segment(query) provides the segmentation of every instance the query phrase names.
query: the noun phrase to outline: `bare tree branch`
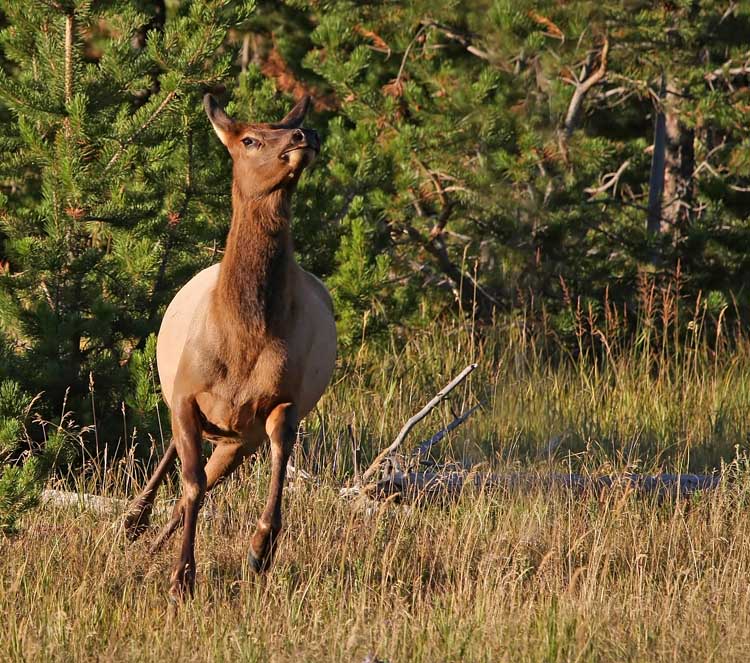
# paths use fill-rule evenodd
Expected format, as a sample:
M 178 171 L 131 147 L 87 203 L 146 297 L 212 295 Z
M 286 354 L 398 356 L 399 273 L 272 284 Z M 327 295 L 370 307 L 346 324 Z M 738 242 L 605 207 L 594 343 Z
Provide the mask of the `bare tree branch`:
M 602 183 L 597 187 L 590 187 L 583 190 L 590 195 L 590 199 L 592 199 L 597 195 L 612 189 L 612 195 L 614 196 L 620 178 L 629 165 L 631 160 L 628 159 L 619 167 L 617 171 L 603 175 L 600 181 Z
M 726 62 L 720 67 L 710 72 L 704 73 L 704 79 L 710 84 L 719 79 L 725 79 L 730 88 L 732 84 L 731 79 L 741 76 L 750 75 L 750 51 L 743 56 L 746 61 L 741 65 L 732 67 L 732 65 L 737 59 L 731 59 Z
M 699 170 L 707 169 L 713 176 L 719 179 L 725 180 L 725 176 L 714 167 L 709 164 L 708 161 L 703 161 L 700 165 L 696 170 L 694 174 L 698 174 Z M 750 192 L 750 186 L 742 186 L 731 184 L 725 185 L 731 190 L 744 193 Z
M 455 41 L 461 45 L 471 54 L 479 58 L 488 61 L 492 59 L 487 52 L 480 49 L 473 45 L 469 35 L 463 34 L 452 28 L 439 23 L 431 19 L 424 19 L 421 23 L 424 28 L 432 28 L 437 30 L 453 41 Z
M 445 387 L 417 413 L 410 418 L 403 427 L 393 442 L 380 453 L 374 460 L 362 476 L 363 483 L 372 477 L 386 458 L 397 450 L 409 433 L 419 421 L 423 419 L 454 389 L 472 372 L 476 369 L 477 363 L 469 365 Z
M 600 55 L 600 60 L 599 67 L 592 73 L 582 80 L 572 82 L 575 86 L 575 90 L 570 102 L 564 123 L 565 138 L 570 138 L 577 126 L 578 120 L 583 102 L 589 90 L 603 79 L 607 72 L 607 59 L 610 45 L 608 36 L 605 36 Z
M 426 454 L 432 447 L 440 442 L 446 435 L 454 430 L 463 423 L 477 410 L 482 407 L 480 402 L 457 417 L 445 427 L 423 442 L 412 452 L 413 455 L 418 456 Z
M 425 30 L 428 27 L 422 24 L 417 32 L 413 38 L 408 45 L 405 51 L 395 80 L 393 85 L 399 85 L 402 77 L 409 54 L 414 45 L 420 36 Z
M 484 308 L 491 310 L 500 306 L 499 302 L 482 287 L 471 275 L 461 271 L 451 260 L 441 233 L 431 239 L 423 234 L 411 224 L 405 223 L 404 228 L 410 239 L 418 244 L 436 259 L 438 266 L 443 273 L 451 282 L 453 291 L 457 301 L 463 305 L 474 305 L 474 289 L 484 303 Z M 472 288 L 462 287 L 462 283 L 471 284 Z

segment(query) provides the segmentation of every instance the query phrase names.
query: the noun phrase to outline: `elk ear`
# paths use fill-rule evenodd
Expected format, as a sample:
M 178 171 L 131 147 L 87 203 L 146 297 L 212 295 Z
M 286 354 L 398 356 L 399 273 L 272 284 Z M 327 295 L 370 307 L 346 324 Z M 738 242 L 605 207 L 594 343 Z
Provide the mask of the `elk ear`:
M 293 109 L 277 124 L 286 128 L 296 128 L 300 127 L 310 106 L 311 98 L 309 95 L 305 95 L 293 108 Z
M 204 108 L 215 132 L 225 146 L 228 146 L 230 136 L 235 123 L 233 119 L 227 115 L 223 109 L 219 105 L 215 98 L 210 94 L 204 95 Z

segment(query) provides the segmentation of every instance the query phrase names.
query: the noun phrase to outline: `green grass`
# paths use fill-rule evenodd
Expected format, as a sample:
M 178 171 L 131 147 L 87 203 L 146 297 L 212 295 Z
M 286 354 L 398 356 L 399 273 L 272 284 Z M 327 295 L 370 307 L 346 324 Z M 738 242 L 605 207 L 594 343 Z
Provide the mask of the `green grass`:
M 316 475 L 317 481 L 287 490 L 284 535 L 274 568 L 262 578 L 251 574 L 246 563 L 248 541 L 265 495 L 267 461 L 247 466 L 209 498 L 200 523 L 197 550 L 197 598 L 174 613 L 167 602 L 167 583 L 177 544 L 152 559 L 146 552 L 149 538 L 127 545 L 116 513 L 110 517 L 49 505 L 25 515 L 19 535 L 0 541 L 0 660 L 361 661 L 370 653 L 389 661 L 553 661 L 740 660 L 750 654 L 750 472 L 746 461 L 750 375 L 747 340 L 707 333 L 698 318 L 681 338 L 671 327 L 642 326 L 637 344 L 620 343 L 604 324 L 602 330 L 579 317 L 576 352 L 566 354 L 551 334 L 525 336 L 521 325 L 500 326 L 479 342 L 466 327 L 436 327 L 388 350 L 365 345 L 341 369 L 319 408 L 308 420 L 293 462 Z M 471 360 L 480 366 L 455 396 L 415 430 L 406 444 L 410 448 L 452 419 L 453 414 L 481 399 L 485 407 L 441 445 L 440 459 L 507 470 L 608 472 L 723 469 L 727 479 L 720 489 L 688 500 L 660 502 L 613 489 L 601 497 L 535 488 L 522 493 L 467 491 L 458 500 L 441 503 L 372 504 L 339 498 L 338 489 L 352 477 L 353 439 L 362 446 L 363 465 L 394 437 L 403 423 Z M 127 458 L 106 468 L 92 465 L 76 478 L 78 489 L 123 497 L 142 479 L 142 469 Z M 174 482 L 161 495 L 174 496 Z

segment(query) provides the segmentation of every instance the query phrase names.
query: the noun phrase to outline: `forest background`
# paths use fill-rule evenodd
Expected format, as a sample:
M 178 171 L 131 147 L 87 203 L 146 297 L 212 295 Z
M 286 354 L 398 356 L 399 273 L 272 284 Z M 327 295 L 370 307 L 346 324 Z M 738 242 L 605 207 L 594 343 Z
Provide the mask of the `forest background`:
M 322 154 L 300 183 L 294 206 L 294 232 L 299 262 L 325 280 L 335 298 L 342 374 L 365 346 L 376 356 L 392 355 L 422 331 L 466 324 L 477 342 L 500 331 L 530 339 L 533 358 L 543 362 L 607 361 L 618 348 L 678 355 L 686 340 L 700 335 L 715 359 L 722 343 L 735 347 L 750 316 L 750 223 L 750 3 L 724 0 L 613 1 L 499 0 L 389 2 L 169 0 L 4 0 L 0 1 L 0 456 L 4 462 L 0 493 L 14 501 L 53 465 L 74 466 L 87 456 L 147 454 L 168 426 L 153 368 L 155 334 L 167 302 L 194 273 L 221 259 L 230 216 L 230 162 L 201 111 L 201 96 L 210 90 L 239 118 L 262 122 L 278 118 L 304 93 L 316 99 L 308 124 L 323 136 Z

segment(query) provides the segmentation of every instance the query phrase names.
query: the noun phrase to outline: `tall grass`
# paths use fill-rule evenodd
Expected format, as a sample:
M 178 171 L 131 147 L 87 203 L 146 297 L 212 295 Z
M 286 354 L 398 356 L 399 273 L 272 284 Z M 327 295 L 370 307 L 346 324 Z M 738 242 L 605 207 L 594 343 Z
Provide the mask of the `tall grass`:
M 0 659 L 9 660 L 361 661 L 369 654 L 391 661 L 544 661 L 739 660 L 750 653 L 750 530 L 747 516 L 750 492 L 747 452 L 750 375 L 747 338 L 736 329 L 727 329 L 724 313 L 700 305 L 681 321 L 676 296 L 643 287 L 641 314 L 631 322 L 627 312 L 570 302 L 569 327 L 536 314 L 533 324 L 521 314 L 478 335 L 471 325 L 436 326 L 386 348 L 365 343 L 342 366 L 317 411 L 308 418 L 293 462 L 317 477 L 287 491 L 284 535 L 274 568 L 264 577 L 253 576 L 245 563 L 248 541 L 265 495 L 267 460 L 246 467 L 208 498 L 197 539 L 198 587 L 196 599 L 173 614 L 165 597 L 174 548 L 150 559 L 146 540 L 128 546 L 119 530 L 119 513 L 108 517 L 74 509 L 47 506 L 26 516 L 19 536 L 0 540 Z M 472 360 L 480 366 L 453 398 L 413 432 L 406 446 L 412 447 L 478 400 L 485 406 L 439 447 L 441 459 L 502 469 L 522 467 L 600 472 L 723 469 L 726 480 L 718 490 L 686 500 L 658 502 L 614 489 L 600 498 L 538 488 L 521 493 L 470 491 L 447 503 L 374 504 L 340 499 L 337 489 L 352 477 L 356 447 L 363 465 L 394 437 L 402 423 Z M 127 457 L 104 467 L 94 464 L 76 478 L 78 488 L 121 497 L 143 480 L 143 468 Z M 166 487 L 163 498 L 175 496 L 175 482 Z
M 454 503 L 365 506 L 341 500 L 332 485 L 301 487 L 288 492 L 285 511 L 286 529 L 274 568 L 264 577 L 253 576 L 245 562 L 252 526 L 262 504 L 263 473 L 250 471 L 216 491 L 206 508 L 211 515 L 201 520 L 197 551 L 198 587 L 195 599 L 173 614 L 166 598 L 167 580 L 175 549 L 149 559 L 145 542 L 127 546 L 116 526 L 92 514 L 49 508 L 29 516 L 23 536 L 0 543 L 0 604 L 4 617 L 0 630 L 0 654 L 3 660 L 262 661 L 362 661 L 369 652 L 389 661 L 518 661 L 739 660 L 750 652 L 750 533 L 746 516 L 750 487 L 745 466 L 738 468 L 740 480 L 689 502 L 661 503 L 614 491 L 597 500 L 558 492 L 517 494 L 471 492 Z
M 352 471 L 350 434 L 346 426 L 351 422 L 366 460 L 393 439 L 403 423 L 470 361 L 480 364 L 463 389 L 444 408 L 438 418 L 427 419 L 413 434 L 412 445 L 450 421 L 455 413 L 479 401 L 484 409 L 455 433 L 444 454 L 466 462 L 561 463 L 568 467 L 600 468 L 604 471 L 710 471 L 731 458 L 747 443 L 750 428 L 745 414 L 750 398 L 750 343 L 740 327 L 727 325 L 724 307 L 714 312 L 702 302 L 681 317 L 677 298 L 670 289 L 658 291 L 644 283 L 636 317 L 605 302 L 599 311 L 580 302 L 569 303 L 569 328 L 544 316 L 514 317 L 478 334 L 471 324 L 435 327 L 409 337 L 405 343 L 393 342 L 388 350 L 365 344 L 344 367 L 321 408 L 322 416 L 308 418 L 306 447 L 313 471 L 334 468 L 341 479 Z

